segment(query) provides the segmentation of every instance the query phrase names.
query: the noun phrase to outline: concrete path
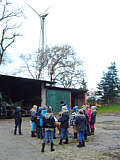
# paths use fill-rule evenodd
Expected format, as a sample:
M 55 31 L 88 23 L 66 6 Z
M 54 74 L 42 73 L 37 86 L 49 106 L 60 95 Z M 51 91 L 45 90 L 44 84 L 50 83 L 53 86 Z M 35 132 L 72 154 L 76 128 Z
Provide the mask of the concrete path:
M 77 147 L 78 141 L 78 140 L 73 139 L 73 135 L 72 128 L 69 128 L 69 143 L 68 145 L 64 144 L 63 145 L 59 145 L 59 136 L 58 131 L 56 135 L 58 139 L 54 139 L 55 149 L 54 153 L 50 151 L 50 143 L 46 144 L 44 153 L 41 153 L 41 149 L 42 141 L 41 139 L 33 138 L 31 138 L 30 133 L 31 128 L 30 123 L 30 118 L 24 118 L 23 120 L 22 127 L 23 135 L 19 136 L 20 135 L 13 135 L 14 121 L 15 120 L 0 120 L 0 160 L 75 160 L 109 160 L 120 160 L 120 113 L 117 113 L 113 114 L 97 115 L 97 117 L 95 135 L 91 136 L 88 137 L 88 140 L 85 147 L 79 148 Z
M 11 120 L 3 120 L 5 121 L 4 123 L 2 119 L 1 121 L 0 119 L 0 160 L 48 160 L 47 157 L 45 157 L 43 153 L 40 152 L 40 149 L 36 148 L 35 145 L 33 145 L 29 142 L 25 136 L 26 135 L 20 135 L 22 136 L 17 135 L 13 135 L 11 123 Z

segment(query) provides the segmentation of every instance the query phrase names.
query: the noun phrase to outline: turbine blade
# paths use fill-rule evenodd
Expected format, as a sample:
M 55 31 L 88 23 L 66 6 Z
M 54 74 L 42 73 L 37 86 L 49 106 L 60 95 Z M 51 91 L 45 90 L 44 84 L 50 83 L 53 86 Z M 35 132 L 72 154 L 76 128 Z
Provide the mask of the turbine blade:
M 46 13 L 52 6 L 51 4 L 44 12 Z
M 30 8 L 40 17 L 40 14 L 33 8 L 32 7 L 32 6 L 28 4 L 28 3 L 23 0 L 26 5 Z

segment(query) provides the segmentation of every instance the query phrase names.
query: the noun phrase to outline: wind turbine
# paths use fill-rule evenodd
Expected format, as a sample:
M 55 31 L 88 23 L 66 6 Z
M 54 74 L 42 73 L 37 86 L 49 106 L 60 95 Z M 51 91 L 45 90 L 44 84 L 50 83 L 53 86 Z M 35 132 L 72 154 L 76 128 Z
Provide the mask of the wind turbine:
M 43 13 L 39 14 L 33 7 L 23 0 L 25 4 L 35 12 L 38 16 L 40 20 L 40 27 L 41 25 L 40 29 L 41 27 L 40 32 L 40 36 L 41 34 L 41 30 L 42 32 L 42 51 L 44 51 L 45 47 L 45 31 L 44 27 L 45 23 L 45 19 L 48 15 L 48 12 L 47 12 L 51 7 L 50 5 Z M 39 41 L 39 51 L 40 49 L 40 39 Z

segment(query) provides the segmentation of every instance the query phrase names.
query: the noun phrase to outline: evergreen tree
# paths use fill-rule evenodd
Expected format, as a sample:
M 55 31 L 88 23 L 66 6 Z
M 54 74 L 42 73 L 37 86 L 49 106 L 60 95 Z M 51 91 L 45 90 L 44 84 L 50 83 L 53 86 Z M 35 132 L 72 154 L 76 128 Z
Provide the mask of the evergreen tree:
M 117 70 L 115 62 L 112 62 L 110 67 L 108 67 L 108 71 L 107 73 L 103 72 L 103 76 L 99 84 L 98 85 L 98 92 L 102 95 L 102 99 L 104 102 L 105 103 L 110 104 L 108 103 L 113 103 L 115 97 L 117 97 L 119 92 L 119 79 L 117 74 Z

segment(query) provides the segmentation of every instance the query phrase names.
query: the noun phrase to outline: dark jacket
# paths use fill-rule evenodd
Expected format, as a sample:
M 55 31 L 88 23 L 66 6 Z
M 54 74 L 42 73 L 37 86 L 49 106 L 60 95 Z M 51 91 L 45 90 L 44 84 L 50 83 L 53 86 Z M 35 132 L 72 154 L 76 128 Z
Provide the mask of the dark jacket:
M 62 113 L 62 114 L 58 120 L 58 122 L 61 122 L 61 128 L 65 128 L 65 129 L 69 127 L 69 116 L 68 112 L 64 112 L 66 113 Z
M 77 131 L 84 132 L 86 131 L 86 120 L 85 116 L 79 115 L 76 117 L 75 125 L 76 123 Z
M 86 131 L 83 133 L 89 136 L 90 134 L 90 127 L 88 113 L 87 115 L 86 110 L 83 111 L 86 118 Z
M 95 124 L 96 120 L 96 111 L 95 111 L 91 113 L 91 123 L 89 124 Z
M 16 108 L 14 116 L 15 120 L 15 123 L 21 123 L 22 121 L 22 116 L 21 109 L 17 108 Z
M 32 122 L 36 122 L 37 120 L 37 113 L 34 111 L 32 110 L 30 111 L 31 115 L 31 120 Z
M 36 122 L 37 126 L 40 126 L 40 118 L 41 112 L 39 110 L 36 114 Z
M 43 128 L 55 128 L 56 126 L 54 117 L 52 113 L 46 113 L 44 117 L 43 118 Z
M 86 110 L 83 111 L 86 118 L 87 123 L 89 124 L 89 118 L 87 112 L 86 114 Z

